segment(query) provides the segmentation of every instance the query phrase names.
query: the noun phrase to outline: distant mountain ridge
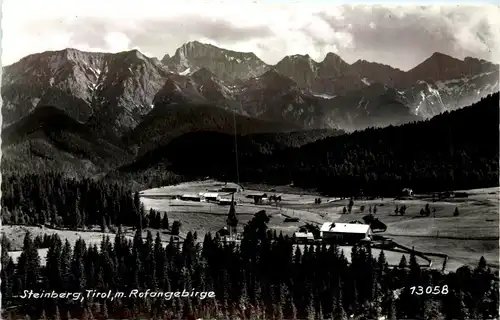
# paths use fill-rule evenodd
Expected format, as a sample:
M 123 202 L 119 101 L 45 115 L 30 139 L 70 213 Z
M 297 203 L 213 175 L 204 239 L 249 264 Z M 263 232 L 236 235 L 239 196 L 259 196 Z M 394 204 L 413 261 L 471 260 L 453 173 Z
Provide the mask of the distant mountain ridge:
M 305 129 L 330 128 L 348 130 L 357 130 L 372 126 L 383 126 L 428 118 L 447 110 L 452 110 L 473 103 L 483 96 L 498 90 L 498 65 L 472 58 L 461 60 L 437 53 L 407 72 L 377 63 L 362 61 L 349 64 L 333 53 L 327 54 L 322 62 L 316 62 L 307 55 L 286 56 L 274 66 L 267 65 L 253 53 L 236 52 L 196 41 L 192 41 L 181 46 L 173 56 L 165 55 L 162 60 L 147 57 L 135 50 L 113 54 L 84 52 L 74 49 L 45 52 L 28 56 L 16 63 L 4 68 L 2 88 L 4 126 L 11 124 L 30 114 L 38 106 L 51 105 L 61 109 L 74 119 L 87 123 L 99 133 L 120 138 L 138 126 L 156 104 L 202 104 L 214 106 L 249 117 Z

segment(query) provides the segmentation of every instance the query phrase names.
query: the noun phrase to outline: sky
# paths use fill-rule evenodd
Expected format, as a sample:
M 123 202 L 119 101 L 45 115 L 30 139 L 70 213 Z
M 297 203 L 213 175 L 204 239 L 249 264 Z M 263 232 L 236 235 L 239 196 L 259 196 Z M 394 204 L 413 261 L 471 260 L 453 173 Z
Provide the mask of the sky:
M 401 1 L 394 1 L 381 5 L 370 4 L 342 5 L 337 1 L 311 1 L 303 2 L 281 1 L 221 1 L 111 0 L 3 0 L 2 19 L 2 65 L 9 65 L 30 54 L 50 50 L 58 50 L 70 47 L 87 51 L 115 52 L 136 49 L 149 56 L 161 58 L 166 54 L 172 55 L 178 47 L 187 42 L 195 40 L 238 51 L 253 52 L 266 63 L 274 64 L 287 55 L 308 54 L 317 61 L 321 61 L 328 52 L 335 52 L 350 64 L 360 59 L 382 63 L 405 70 L 411 69 L 437 51 L 462 59 L 468 55 L 500 63 L 500 6 L 496 4 L 469 4 L 457 5 L 447 1 L 437 4 L 407 4 Z

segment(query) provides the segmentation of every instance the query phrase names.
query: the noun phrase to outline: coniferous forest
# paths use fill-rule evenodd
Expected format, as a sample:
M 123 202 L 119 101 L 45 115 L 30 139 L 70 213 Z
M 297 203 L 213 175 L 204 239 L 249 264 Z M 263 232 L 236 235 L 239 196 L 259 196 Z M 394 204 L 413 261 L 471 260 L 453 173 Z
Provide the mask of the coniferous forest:
M 125 240 L 120 228 L 113 242 L 104 237 L 100 245 L 87 245 L 81 239 L 73 247 L 56 236 L 49 241 L 46 265 L 42 267 L 32 236 L 28 233 L 24 240 L 23 250 L 17 267 L 6 253 L 8 242 L 2 241 L 2 283 L 4 319 L 15 318 L 13 310 L 27 319 L 198 319 L 347 319 L 354 315 L 358 319 L 376 319 L 384 314 L 389 319 L 492 319 L 498 316 L 498 279 L 486 266 L 486 261 L 482 258 L 475 269 L 464 267 L 447 274 L 421 269 L 412 254 L 407 262 L 403 257 L 398 267 L 389 269 L 383 253 L 374 258 L 369 248 L 355 246 L 352 252 L 352 263 L 334 246 L 311 246 L 303 248 L 294 248 L 289 238 L 266 231 L 266 220 L 257 214 L 245 229 L 241 246 L 222 242 L 207 233 L 202 245 L 195 243 L 196 235 L 189 233 L 182 245 L 173 240 L 164 248 L 158 234 L 155 238 L 150 231 L 144 241 L 138 232 L 132 240 Z M 23 294 L 24 290 L 66 292 L 85 292 L 94 289 L 100 292 L 117 291 L 129 292 L 133 289 L 156 291 L 195 291 L 214 292 L 216 298 L 128 298 L 106 299 L 92 298 L 75 301 L 71 299 L 43 299 L 23 300 L 15 297 Z M 411 286 L 438 288 L 437 294 L 417 295 Z

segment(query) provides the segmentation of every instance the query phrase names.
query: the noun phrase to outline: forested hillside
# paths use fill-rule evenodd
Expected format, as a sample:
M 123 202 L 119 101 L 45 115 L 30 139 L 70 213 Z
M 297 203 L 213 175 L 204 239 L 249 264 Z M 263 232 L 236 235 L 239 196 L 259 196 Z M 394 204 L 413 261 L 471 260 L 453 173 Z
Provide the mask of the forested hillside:
M 447 189 L 465 189 L 498 185 L 499 119 L 499 93 L 487 97 L 469 107 L 439 115 L 430 120 L 383 128 L 369 129 L 340 136 L 330 137 L 295 148 L 276 148 L 272 145 L 264 148 L 249 137 L 238 137 L 239 181 L 256 182 L 268 182 L 272 184 L 288 184 L 293 182 L 296 186 L 315 188 L 327 193 L 337 194 L 342 193 L 351 194 L 362 189 L 367 193 L 392 193 L 408 186 L 418 191 L 435 191 Z M 236 180 L 235 140 L 233 136 L 214 132 L 193 132 L 175 139 L 165 147 L 158 149 L 136 162 L 139 168 L 160 166 L 191 177 L 210 177 Z
M 88 176 L 108 170 L 131 160 L 132 156 L 117 139 L 109 136 L 103 137 L 97 134 L 87 125 L 72 118 L 60 109 L 50 106 L 40 106 L 27 116 L 2 130 L 2 173 L 9 173 L 46 172 L 55 171 L 64 172 L 69 175 L 77 175 Z

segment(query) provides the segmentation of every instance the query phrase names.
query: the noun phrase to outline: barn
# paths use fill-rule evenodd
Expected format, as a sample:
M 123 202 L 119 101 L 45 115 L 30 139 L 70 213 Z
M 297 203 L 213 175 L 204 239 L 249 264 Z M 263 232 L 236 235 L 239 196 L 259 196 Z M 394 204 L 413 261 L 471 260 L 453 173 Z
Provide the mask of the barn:
M 414 194 L 413 195 L 413 190 L 409 188 L 403 188 L 401 192 L 402 195 L 405 196 L 413 196 Z
M 313 243 L 314 241 L 314 237 L 313 233 L 309 232 L 295 232 L 294 234 L 295 242 L 298 244 L 302 244 Z
M 328 222 L 323 224 L 320 230 L 320 234 L 323 242 L 327 242 L 343 244 L 343 243 L 352 244 L 358 242 L 362 240 L 366 240 L 370 239 L 373 234 L 369 224 L 361 224 L 357 223 L 353 224 L 349 223 L 330 223 Z
M 228 231 L 227 227 L 225 227 L 221 228 L 218 232 L 217 230 L 217 234 L 221 237 L 229 236 L 230 234 L 229 229 Z
M 203 193 L 202 196 L 205 201 L 211 201 L 216 202 L 219 198 L 219 194 L 215 192 L 205 192 L 207 193 Z
M 231 199 L 227 198 L 219 198 L 218 201 L 217 201 L 219 205 L 231 205 L 232 201 Z M 234 205 L 238 205 L 237 204 L 235 200 Z
M 267 194 L 265 193 L 251 193 L 247 195 L 246 194 L 246 198 L 253 199 L 257 197 L 258 198 L 263 198 L 267 197 Z
M 180 200 L 187 201 L 192 201 L 199 202 L 201 201 L 201 197 L 199 195 L 185 194 L 180 197 Z

